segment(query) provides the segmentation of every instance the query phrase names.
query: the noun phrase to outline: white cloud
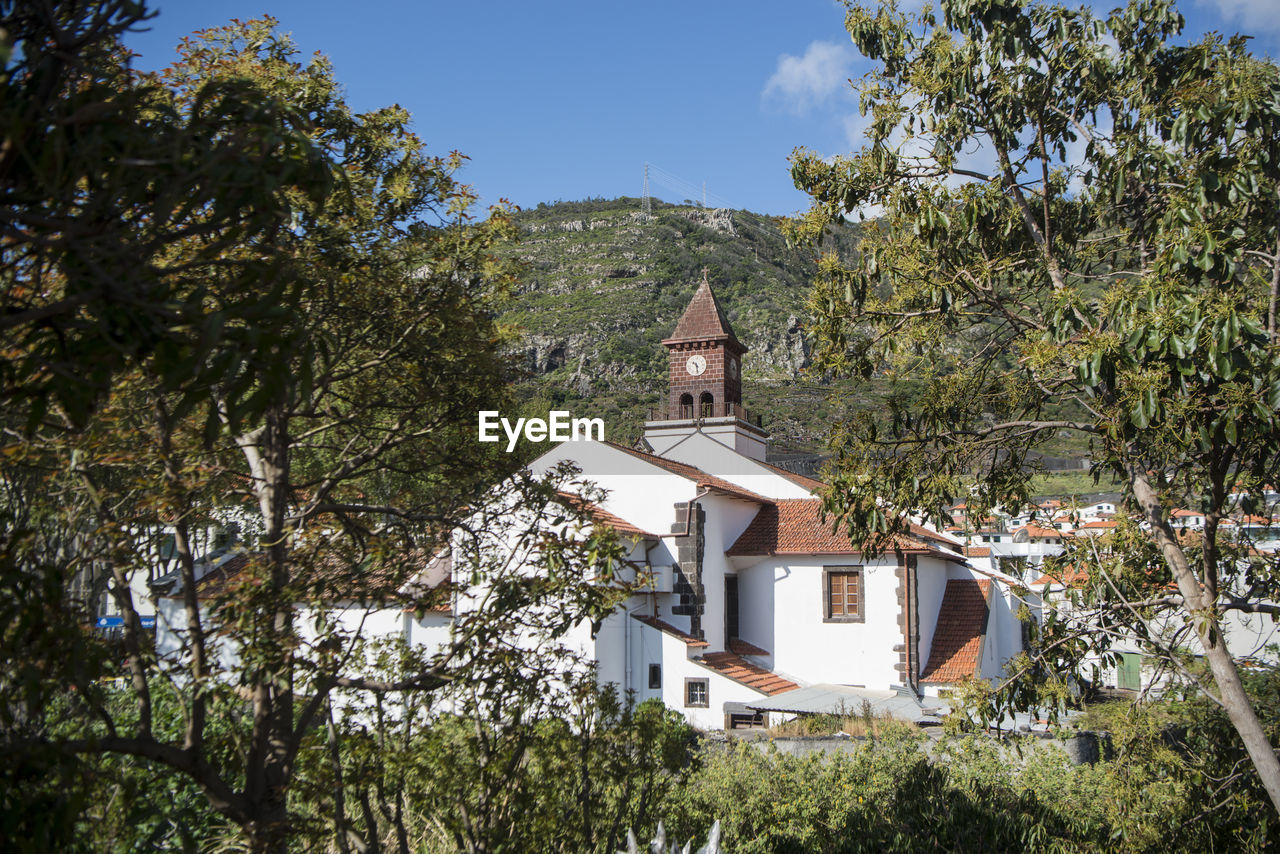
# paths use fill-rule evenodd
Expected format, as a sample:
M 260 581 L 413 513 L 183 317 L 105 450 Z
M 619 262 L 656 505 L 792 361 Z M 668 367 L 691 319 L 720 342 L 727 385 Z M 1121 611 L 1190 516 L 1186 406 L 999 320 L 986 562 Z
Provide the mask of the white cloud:
M 784 54 L 779 58 L 777 69 L 767 82 L 762 93 L 763 98 L 777 98 L 785 101 L 789 108 L 797 112 L 803 112 L 824 101 L 846 84 L 855 55 L 852 46 L 814 40 L 801 57 Z
M 871 114 L 863 115 L 859 111 L 845 116 L 843 124 L 847 145 L 850 150 L 858 150 L 865 146 L 868 141 L 865 135 L 871 124 L 872 118 Z
M 1216 8 L 1226 22 L 1252 30 L 1263 32 L 1280 32 L 1280 17 L 1277 13 L 1276 0 L 1197 0 L 1197 6 Z

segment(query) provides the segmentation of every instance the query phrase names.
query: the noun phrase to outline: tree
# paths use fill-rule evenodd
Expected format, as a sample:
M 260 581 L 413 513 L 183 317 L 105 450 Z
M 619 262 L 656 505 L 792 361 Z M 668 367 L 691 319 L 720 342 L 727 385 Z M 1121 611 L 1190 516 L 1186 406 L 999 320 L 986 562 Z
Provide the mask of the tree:
M 896 387 L 887 424 L 867 417 L 842 425 L 833 442 L 837 455 L 828 507 L 858 541 L 871 544 L 908 510 L 947 521 L 947 509 L 974 476 L 970 507 L 1017 506 L 1029 500 L 1029 453 L 1064 434 L 1087 438 L 1096 476 L 1114 472 L 1123 485 L 1149 548 L 1120 554 L 1114 572 L 1092 565 L 1097 603 L 1139 628 L 1170 607 L 1192 628 L 1212 673 L 1211 693 L 1227 712 L 1275 807 L 1280 811 L 1280 765 L 1242 687 L 1222 634 L 1221 616 L 1230 611 L 1277 613 L 1275 561 L 1247 565 L 1227 554 L 1221 524 L 1236 508 L 1230 496 L 1243 492 L 1248 510 L 1280 472 L 1280 367 L 1276 312 L 1280 271 L 1280 74 L 1274 64 L 1250 55 L 1241 36 L 1174 45 L 1183 21 L 1168 0 L 1135 0 L 1103 19 L 1088 11 L 1014 0 L 957 0 L 914 16 L 850 5 L 845 24 L 856 46 L 878 65 L 859 85 L 869 125 L 864 149 L 829 162 L 802 150 L 793 157 L 793 176 L 815 202 L 792 235 L 815 241 L 827 225 L 859 212 L 875 213 L 855 258 L 824 257 L 811 297 L 821 369 L 864 376 L 881 371 Z M 1188 503 L 1205 511 L 1203 547 L 1181 541 L 1169 523 L 1169 511 Z
M 135 156 L 102 149 L 97 170 L 157 209 L 109 210 L 146 235 L 162 220 L 173 225 L 146 247 L 140 282 L 123 259 L 69 240 L 83 206 L 97 199 L 80 176 L 58 201 L 63 217 L 30 245 L 60 247 L 4 260 L 9 297 L 29 300 L 10 312 L 18 351 L 7 399 L 28 401 L 24 419 L 9 425 L 3 551 L 6 695 L 0 715 L 5 753 L 20 757 L 129 756 L 188 780 L 255 851 L 283 851 L 300 827 L 289 805 L 302 751 L 312 746 L 334 695 L 343 692 L 430 692 L 454 678 L 466 652 L 521 611 L 571 596 L 554 627 L 562 632 L 607 608 L 612 593 L 584 581 L 608 570 L 616 550 L 596 538 L 570 540 L 537 532 L 557 578 L 505 587 L 506 596 L 461 627 L 443 653 L 395 680 L 358 675 L 361 633 L 339 621 L 332 603 L 423 608 L 436 604 L 441 592 L 404 588 L 457 525 L 476 527 L 473 503 L 510 471 L 510 462 L 474 440 L 475 411 L 504 403 L 509 333 L 494 318 L 513 271 L 492 252 L 514 229 L 501 208 L 479 223 L 469 217 L 473 194 L 453 176 L 463 157 L 429 157 L 398 105 L 357 115 L 347 106 L 325 58 L 302 64 L 270 18 L 208 30 L 183 42 L 179 62 L 158 75 L 129 74 L 110 38 L 142 11 L 121 3 L 107 27 L 91 4 L 74 7 L 97 35 L 102 65 L 85 64 L 75 44 L 64 49 L 76 60 L 49 101 L 61 114 L 84 87 L 94 94 L 80 107 L 118 117 L 119 132 L 136 145 L 154 120 L 162 133 L 200 126 L 214 160 L 179 146 L 178 162 L 207 184 L 182 185 L 186 171 L 136 179 L 119 173 Z M 130 579 L 156 559 L 146 537 L 162 523 L 174 531 L 181 648 L 160 654 L 149 643 L 130 592 Z M 243 570 L 211 597 L 200 590 L 194 530 L 214 509 L 231 505 L 252 518 Z M 115 651 L 82 631 L 83 603 L 66 597 L 65 586 L 77 573 L 105 586 L 124 616 L 122 649 Z M 278 147 L 324 180 L 305 185 L 262 154 Z M 121 351 L 117 309 L 157 332 Z M 508 480 L 507 494 L 545 507 L 553 485 Z M 36 222 L 40 200 L 14 195 L 9 210 Z M 94 285 L 71 275 L 86 257 L 96 262 Z M 62 20 L 37 4 L 32 16 L 50 28 Z M 87 390 L 65 385 L 80 372 L 96 379 Z M 25 57 L 38 56 L 39 38 L 21 41 Z M 116 229 L 113 238 L 128 243 L 135 231 Z M 271 216 L 258 228 L 257 201 Z
M 0 5 L 0 323 L 6 347 L 0 362 L 0 384 L 6 405 L 6 421 L 31 430 L 56 406 L 57 417 L 82 427 L 117 375 L 152 357 L 170 390 L 183 386 L 196 396 L 221 364 L 201 357 L 215 347 L 250 348 L 256 341 L 242 339 L 248 328 L 227 318 L 256 316 L 255 333 L 266 336 L 286 278 L 277 267 L 272 238 L 290 228 L 296 196 L 323 199 L 334 176 L 290 103 L 267 97 L 242 79 L 226 76 L 192 86 L 184 110 L 157 80 L 133 73 L 118 36 L 149 17 L 142 3 L 131 0 L 75 0 L 58 4 L 11 0 Z M 238 302 L 213 305 L 204 283 L 210 266 L 243 280 Z M 237 245 L 256 245 L 262 251 L 245 255 L 227 251 Z M 237 397 L 249 391 L 243 384 L 226 388 Z

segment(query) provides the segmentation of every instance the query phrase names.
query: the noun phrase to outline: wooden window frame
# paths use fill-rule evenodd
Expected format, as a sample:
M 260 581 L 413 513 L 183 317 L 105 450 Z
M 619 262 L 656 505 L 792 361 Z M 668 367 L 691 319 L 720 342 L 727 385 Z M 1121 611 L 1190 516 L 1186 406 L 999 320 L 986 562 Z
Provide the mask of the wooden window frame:
M 687 708 L 709 708 L 710 702 L 709 679 L 705 678 L 700 678 L 686 677 L 684 681 L 684 706 Z M 704 701 L 700 703 L 690 702 L 690 687 L 695 684 L 702 684 Z
M 662 687 L 661 663 L 649 663 L 648 668 L 648 688 L 651 690 L 660 690 Z
M 822 574 L 822 604 L 823 622 L 830 623 L 865 623 L 866 587 L 865 567 L 858 565 L 849 566 L 824 566 Z M 836 615 L 832 613 L 831 596 L 831 579 L 833 575 L 851 575 L 857 575 L 858 581 L 858 604 L 856 613 L 851 614 L 847 613 Z

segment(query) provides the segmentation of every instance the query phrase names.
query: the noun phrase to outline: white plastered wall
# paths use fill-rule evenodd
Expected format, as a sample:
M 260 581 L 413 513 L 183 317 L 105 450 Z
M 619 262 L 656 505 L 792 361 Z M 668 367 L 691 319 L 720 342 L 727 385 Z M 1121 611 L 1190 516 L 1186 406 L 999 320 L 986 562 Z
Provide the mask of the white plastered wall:
M 899 683 L 898 654 L 892 647 L 903 642 L 899 621 L 897 563 L 892 557 L 861 565 L 853 555 L 812 556 L 772 558 L 751 567 L 743 574 L 750 577 L 749 589 L 754 592 L 771 583 L 774 633 L 772 647 L 774 671 L 802 683 L 826 682 L 883 689 Z M 864 622 L 825 622 L 823 610 L 823 567 L 863 566 Z M 753 624 L 767 615 L 767 606 L 752 605 Z

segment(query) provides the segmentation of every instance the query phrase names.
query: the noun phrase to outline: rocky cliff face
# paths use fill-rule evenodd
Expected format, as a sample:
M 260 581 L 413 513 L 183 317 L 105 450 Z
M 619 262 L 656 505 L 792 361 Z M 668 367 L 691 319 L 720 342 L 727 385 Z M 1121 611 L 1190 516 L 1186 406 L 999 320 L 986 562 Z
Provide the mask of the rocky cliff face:
M 743 363 L 744 404 L 754 410 L 784 407 L 787 389 L 803 377 L 811 354 L 803 327 L 804 303 L 815 267 L 812 253 L 789 249 L 773 220 L 749 212 L 655 205 L 651 216 L 642 215 L 638 199 L 541 205 L 516 217 L 524 238 L 512 251 L 527 266 L 523 285 L 507 317 L 525 329 L 520 351 L 528 375 L 521 392 L 530 401 L 552 400 L 610 418 L 627 435 L 665 390 L 666 352 L 660 341 L 670 334 L 702 276 L 703 267 L 740 340 L 750 349 Z M 805 426 L 787 431 L 802 445 L 824 434 L 825 425 L 802 420 Z

